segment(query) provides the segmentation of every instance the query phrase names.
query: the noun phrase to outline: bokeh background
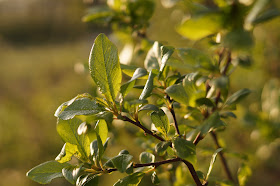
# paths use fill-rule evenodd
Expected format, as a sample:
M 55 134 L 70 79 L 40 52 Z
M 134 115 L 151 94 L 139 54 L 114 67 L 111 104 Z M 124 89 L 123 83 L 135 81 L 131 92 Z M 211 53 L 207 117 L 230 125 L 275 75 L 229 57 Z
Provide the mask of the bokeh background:
M 112 30 L 108 27 L 84 24 L 81 20 L 87 8 L 99 2 L 88 0 L 0 0 L 0 176 L 1 174 L 0 185 L 34 186 L 39 185 L 28 179 L 25 175 L 28 170 L 42 162 L 54 159 L 60 151 L 63 143 L 56 131 L 56 119 L 53 115 L 57 107 L 62 103 L 84 92 L 93 93 L 92 82 L 88 73 L 84 68 L 83 64 L 87 62 L 90 49 L 96 35 L 102 32 L 109 35 Z M 254 28 L 255 46 L 252 52 L 253 63 L 250 67 L 244 68 L 239 67 L 232 75 L 232 92 L 241 88 L 248 88 L 254 91 L 242 105 L 238 106 L 237 114 L 238 118 L 230 122 L 226 131 L 221 133 L 223 146 L 228 147 L 232 153 L 228 155 L 230 165 L 236 173 L 239 165 L 235 153 L 246 154 L 253 173 L 247 185 L 280 185 L 280 49 L 280 17 Z M 157 0 L 156 9 L 151 21 L 147 34 L 150 39 L 162 41 L 176 47 L 189 46 L 194 46 L 193 42 L 183 38 L 174 31 L 174 27 L 178 22 L 183 13 L 174 8 L 164 8 Z M 137 155 L 143 148 L 135 149 L 135 145 L 130 136 L 124 132 L 124 137 L 114 144 L 115 153 L 124 148 Z M 66 181 L 56 180 L 50 185 L 70 185 Z M 115 177 L 112 182 L 104 182 L 104 185 L 110 185 L 119 178 Z M 280 2 L 274 1 L 279 8 Z M 128 145 L 127 141 L 132 141 Z

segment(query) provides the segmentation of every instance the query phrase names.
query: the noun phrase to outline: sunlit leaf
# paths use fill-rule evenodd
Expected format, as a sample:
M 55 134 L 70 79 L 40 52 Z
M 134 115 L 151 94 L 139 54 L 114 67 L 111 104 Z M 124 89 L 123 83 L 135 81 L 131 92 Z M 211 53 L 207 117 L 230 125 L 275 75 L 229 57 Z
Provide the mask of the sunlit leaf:
M 60 163 L 56 161 L 50 161 L 43 163 L 33 168 L 29 171 L 27 172 L 26 176 L 33 180 L 33 181 L 37 182 L 41 184 L 46 184 L 50 183 L 53 179 L 61 177 L 63 177 L 62 170 L 64 168 L 70 166 L 70 164 L 66 163 Z
M 252 175 L 252 171 L 250 167 L 247 165 L 243 163 L 239 169 L 238 172 L 238 179 L 240 186 L 245 186 L 247 182 L 249 177 Z
M 153 81 L 155 76 L 153 72 L 151 71 L 150 71 L 148 79 L 146 82 L 145 86 L 139 98 L 140 100 L 148 98 L 151 94 L 154 87 L 153 86 Z
M 158 106 L 150 104 L 146 104 L 148 105 L 145 105 L 141 107 L 140 108 L 138 111 L 138 112 L 146 110 L 151 111 L 159 111 L 159 110 Z
M 108 136 L 108 129 L 107 124 L 105 120 L 98 120 L 97 124 L 96 122 L 95 130 L 100 137 L 102 141 L 103 145 L 104 144 Z
M 205 181 L 206 180 L 208 180 L 208 178 L 213 168 L 214 162 L 215 164 L 216 157 L 219 152 L 223 150 L 222 148 L 218 148 L 214 153 L 212 156 L 212 157 L 209 168 L 207 173 Z
M 166 136 L 167 136 L 167 134 L 170 128 L 170 124 L 167 116 L 164 112 L 164 111 L 160 109 L 159 111 L 155 111 L 151 113 L 151 119 L 155 126 L 158 130 L 160 132 Z
M 74 155 L 79 158 L 82 156 L 79 151 L 77 147 L 77 145 L 74 145 L 69 143 L 65 143 L 60 153 L 60 154 L 54 159 L 60 163 L 64 163 L 69 161 L 71 160 L 73 155 Z
M 104 35 L 106 34 L 99 34 L 95 40 L 90 53 L 89 60 L 89 66 L 91 75 L 93 79 L 100 89 L 100 90 L 105 96 L 108 101 L 114 102 L 117 94 L 120 88 L 120 85 L 122 78 L 121 70 L 119 60 L 117 47 Z
M 88 134 L 88 133 L 80 135 L 77 133 L 78 128 L 82 122 L 82 121 L 76 118 L 69 120 L 63 120 L 59 119 L 57 125 L 57 131 L 58 133 L 64 141 L 64 142 L 74 144 L 72 145 L 77 145 L 78 150 L 84 160 L 87 160 L 90 154 L 90 145 L 91 141 L 95 139 L 95 135 Z
M 75 183 L 77 179 L 80 175 L 79 175 L 82 169 L 81 167 L 71 166 L 67 167 L 62 169 L 62 173 L 65 179 L 71 183 L 72 184 L 74 184 Z
M 223 15 L 219 13 L 207 13 L 205 14 L 200 16 L 194 17 L 185 21 L 179 26 L 177 28 L 177 32 L 183 36 L 193 40 L 198 40 L 203 38 L 209 35 L 217 33 L 222 28 L 223 20 Z

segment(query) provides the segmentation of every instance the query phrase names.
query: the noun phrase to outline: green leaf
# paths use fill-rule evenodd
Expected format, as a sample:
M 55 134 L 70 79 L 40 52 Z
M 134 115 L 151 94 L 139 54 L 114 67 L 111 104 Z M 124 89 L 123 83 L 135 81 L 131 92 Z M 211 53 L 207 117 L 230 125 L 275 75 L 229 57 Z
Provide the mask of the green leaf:
M 226 34 L 223 40 L 223 42 L 224 46 L 231 49 L 231 50 L 238 51 L 246 50 L 251 49 L 254 43 L 252 33 L 249 32 L 242 29 L 237 29 L 239 30 L 234 30 Z
M 103 145 L 104 144 L 108 136 L 108 129 L 107 124 L 105 120 L 98 120 L 97 124 L 96 122 L 95 130 L 100 137 L 102 141 Z
M 91 99 L 91 97 L 81 97 L 83 98 L 75 97 L 73 101 L 69 100 L 72 102 L 68 102 L 68 106 L 64 105 L 65 108 L 62 110 L 59 108 L 56 113 L 57 117 L 64 120 L 68 120 L 73 118 L 77 115 L 92 115 L 100 113 L 105 111 L 105 108 L 99 104 L 94 100 Z
M 218 148 L 214 153 L 212 156 L 212 157 L 209 168 L 207 173 L 205 181 L 206 180 L 208 180 L 208 178 L 211 172 L 216 159 L 217 154 L 224 149 L 222 148 Z
M 127 168 L 129 168 L 129 166 L 133 157 L 132 155 L 126 154 L 123 154 L 116 156 L 111 159 L 110 161 L 113 163 L 114 167 L 118 169 L 118 171 L 122 173 L 126 171 Z
M 249 177 L 252 175 L 252 171 L 250 167 L 247 165 L 243 163 L 242 164 L 238 171 L 238 179 L 240 186 L 245 186 L 247 182 Z
M 59 119 L 57 125 L 57 131 L 58 133 L 64 141 L 64 142 L 68 143 L 67 142 L 77 146 L 79 152 L 82 156 L 81 158 L 86 161 L 88 158 L 90 154 L 90 145 L 91 141 L 95 138 L 95 135 L 88 133 L 80 135 L 79 135 L 77 131 L 79 127 L 82 122 L 80 119 L 75 118 L 73 119 L 67 120 L 63 120 Z
M 120 88 L 120 85 L 122 78 L 121 70 L 119 60 L 117 47 L 104 35 L 106 34 L 99 34 L 95 40 L 90 53 L 89 60 L 89 66 L 91 75 L 93 79 L 100 89 L 101 93 L 103 93 L 108 101 L 114 102 L 118 92 Z
M 214 104 L 210 99 L 206 98 L 198 98 L 200 99 L 196 99 L 195 101 L 198 106 L 200 106 L 205 105 L 209 107 L 213 107 L 214 105 Z
M 170 124 L 167 116 L 161 108 L 159 111 L 155 111 L 151 113 L 151 119 L 155 126 L 158 130 L 158 131 L 166 136 L 167 136 L 167 134 L 170 128 Z
M 140 162 L 144 164 L 147 163 L 154 163 L 155 159 L 155 156 L 152 154 L 148 152 L 142 152 L 139 157 Z
M 74 145 L 70 143 L 65 143 L 60 153 L 60 154 L 54 159 L 60 163 L 64 163 L 69 161 L 71 160 L 73 155 L 75 155 L 77 158 L 81 158 L 82 155 L 80 154 L 78 150 L 77 145 Z
M 151 179 L 153 184 L 156 185 L 160 184 L 160 181 L 155 171 L 154 171 L 152 175 L 151 174 Z
M 268 21 L 279 16 L 280 15 L 280 11 L 277 9 L 270 9 L 266 11 L 254 19 L 252 23 L 255 25 L 258 24 Z
M 153 111 L 159 111 L 159 109 L 156 105 L 148 104 L 146 105 L 145 105 L 141 107 L 140 108 L 138 111 L 138 112 L 146 110 Z
M 239 102 L 251 93 L 251 91 L 249 89 L 245 88 L 246 89 L 242 89 L 236 92 L 229 97 L 228 98 L 225 103 L 225 105 L 230 105 L 237 104 Z
M 204 120 L 200 128 L 201 128 L 200 131 L 201 129 L 201 134 L 203 135 L 213 130 L 222 126 L 225 126 L 225 123 L 221 120 L 220 119 L 219 113 L 217 112 L 215 112 L 209 116 L 206 120 Z
M 143 77 L 147 75 L 147 73 L 146 69 L 141 68 L 137 68 L 134 73 L 131 79 L 127 82 L 121 86 L 120 91 L 123 97 L 125 97 L 128 93 L 133 87 L 135 83 L 136 79 Z
M 161 47 L 162 45 L 158 42 L 157 41 L 155 42 L 154 43 L 152 47 L 149 51 L 145 59 L 144 64 L 145 68 L 149 71 L 152 71 L 152 69 L 158 69 L 158 71 L 160 67 L 159 64 L 160 66 L 161 54 Z
M 159 156 L 163 156 L 165 153 L 167 149 L 171 144 L 171 142 L 169 141 L 162 141 L 158 143 L 155 147 L 155 151 Z
M 189 97 L 188 96 L 183 86 L 181 85 L 183 84 L 175 84 L 171 86 L 166 89 L 165 91 L 171 98 L 180 103 L 188 104 Z
M 56 161 L 50 161 L 43 163 L 33 168 L 29 171 L 27 172 L 26 176 L 28 177 L 32 180 L 41 184 L 47 184 L 51 182 L 52 180 L 56 178 L 63 177 L 62 173 L 62 169 L 69 166 L 71 164 L 66 163 L 62 163 L 62 164 Z
M 189 65 L 192 65 L 194 69 L 195 68 L 202 68 L 207 70 L 211 70 L 211 71 L 215 68 L 213 64 L 212 59 L 206 54 L 200 50 L 199 50 L 192 48 L 181 48 L 177 49 L 179 57 L 183 60 L 183 62 Z
M 258 0 L 254 3 L 253 7 L 246 18 L 245 22 L 247 23 L 245 24 L 251 25 L 259 14 L 270 1 L 271 0 Z
M 79 177 L 76 182 L 76 186 L 98 186 L 98 176 L 94 175 L 83 175 Z
M 145 174 L 146 173 L 139 172 L 135 172 L 137 173 L 134 173 L 128 176 L 118 180 L 114 185 L 115 186 L 137 186 L 141 181 Z
M 153 81 L 155 76 L 153 72 L 151 71 L 150 71 L 148 79 L 146 82 L 145 86 L 139 98 L 141 100 L 148 98 L 151 94 L 154 87 L 153 86 Z
M 62 169 L 62 173 L 65 179 L 71 183 L 71 184 L 75 184 L 76 181 L 79 176 L 79 175 L 81 171 L 81 167 L 71 166 L 67 167 L 66 167 Z
M 177 32 L 183 36 L 188 38 L 192 40 L 198 40 L 203 38 L 209 35 L 219 32 L 222 27 L 223 21 L 223 15 L 219 13 L 212 13 L 210 12 L 203 15 L 192 18 L 185 21 L 180 25 L 177 28 Z
M 100 137 L 101 136 L 97 135 L 97 139 L 92 142 L 91 141 L 90 148 L 90 155 L 94 157 L 95 161 L 98 162 L 101 160 L 105 150 Z M 106 145 L 107 147 L 107 144 Z
M 177 156 L 193 164 L 197 163 L 196 162 L 196 148 L 194 144 L 190 141 L 183 139 L 179 137 L 175 137 L 177 138 L 173 138 L 173 142 L 174 146 Z
M 103 23 L 106 23 L 110 21 L 113 17 L 114 13 L 111 9 L 106 6 L 97 6 L 88 10 L 88 12 L 84 17 L 83 15 L 82 21 L 85 22 Z
M 159 76 L 160 78 L 162 74 L 169 58 L 170 58 L 174 51 L 174 47 L 168 46 L 161 46 L 161 58 L 160 71 Z

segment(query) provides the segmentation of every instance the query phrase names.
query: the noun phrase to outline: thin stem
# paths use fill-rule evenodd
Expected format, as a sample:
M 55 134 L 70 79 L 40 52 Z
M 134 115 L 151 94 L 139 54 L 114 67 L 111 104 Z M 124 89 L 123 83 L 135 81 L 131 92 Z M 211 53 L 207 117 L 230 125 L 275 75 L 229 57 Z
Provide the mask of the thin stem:
M 141 129 L 146 133 L 156 138 L 161 141 L 165 141 L 163 138 L 154 133 L 150 130 L 144 126 L 139 123 L 141 122 L 137 121 L 139 120 L 135 121 L 132 120 L 126 116 L 121 116 L 121 117 L 123 121 L 127 121 L 133 124 Z
M 185 160 L 181 159 L 181 161 L 185 163 L 189 170 L 193 178 L 193 179 L 195 182 L 197 186 L 203 186 L 200 181 L 194 168 L 192 164 Z M 207 184 L 206 182 L 204 185 Z
M 174 125 L 176 130 L 176 132 L 180 137 L 180 131 L 179 130 L 177 121 L 176 116 L 174 110 L 173 104 L 171 99 L 169 95 L 166 95 L 167 98 L 171 106 L 168 106 L 168 108 L 172 115 L 174 121 Z
M 219 157 L 221 158 L 222 164 L 226 173 L 228 179 L 232 181 L 233 183 L 234 181 L 228 165 L 224 155 L 222 151 L 219 152 Z M 217 148 L 221 148 L 221 147 L 218 141 L 216 133 L 212 131 L 211 134 L 211 135 L 215 142 Z
M 150 166 L 154 166 L 155 168 L 159 167 L 159 166 L 164 164 L 176 162 L 181 161 L 181 159 L 179 158 L 172 158 L 174 159 L 163 160 L 165 161 L 160 161 L 152 163 L 136 164 L 133 165 L 133 168 L 137 168 Z M 117 169 L 115 168 L 109 168 L 111 169 L 107 169 L 108 173 L 115 171 L 117 171 Z

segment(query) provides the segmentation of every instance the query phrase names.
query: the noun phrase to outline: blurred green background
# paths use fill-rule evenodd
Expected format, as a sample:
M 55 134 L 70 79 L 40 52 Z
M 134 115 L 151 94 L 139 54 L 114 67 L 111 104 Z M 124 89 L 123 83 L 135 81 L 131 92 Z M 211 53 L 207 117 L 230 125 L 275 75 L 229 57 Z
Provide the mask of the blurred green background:
M 56 120 L 53 115 L 57 107 L 62 103 L 83 92 L 94 93 L 92 82 L 88 73 L 84 69 L 83 64 L 87 62 L 90 49 L 96 35 L 102 32 L 110 34 L 110 28 L 86 25 L 81 20 L 87 8 L 97 2 L 89 0 L 35 0 L 0 0 L 0 122 L 0 185 L 17 185 L 21 186 L 30 185 L 39 185 L 25 177 L 25 173 L 34 166 L 46 161 L 54 159 L 60 151 L 63 143 L 56 131 Z M 228 161 L 233 171 L 237 172 L 239 159 L 233 154 L 236 152 L 248 155 L 248 162 L 252 169 L 253 173 L 248 185 L 280 185 L 279 177 L 280 173 L 280 63 L 280 17 L 258 27 L 254 29 L 255 46 L 252 52 L 253 64 L 247 68 L 238 68 L 231 77 L 232 92 L 241 88 L 248 88 L 254 91 L 237 110 L 238 119 L 230 121 L 227 130 L 221 134 L 223 146 L 229 147 Z M 148 38 L 165 42 L 176 47 L 189 46 L 195 46 L 195 43 L 181 37 L 174 31 L 174 27 L 178 22 L 183 13 L 175 8 L 164 8 L 158 0 L 156 10 L 151 20 L 151 24 L 147 32 Z M 127 145 L 126 141 L 131 141 L 131 137 L 123 131 L 123 138 L 114 144 L 115 154 L 121 149 L 126 148 L 136 155 L 144 149 L 136 149 L 133 141 Z M 62 179 L 54 181 L 51 185 L 70 185 Z M 219 165 L 219 160 L 213 170 L 219 175 L 220 170 L 216 169 Z M 102 182 L 106 185 L 112 185 L 113 182 Z M 209 165 L 209 159 L 207 159 L 205 167 Z M 279 7 L 280 2 L 275 1 Z

